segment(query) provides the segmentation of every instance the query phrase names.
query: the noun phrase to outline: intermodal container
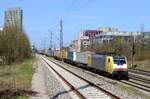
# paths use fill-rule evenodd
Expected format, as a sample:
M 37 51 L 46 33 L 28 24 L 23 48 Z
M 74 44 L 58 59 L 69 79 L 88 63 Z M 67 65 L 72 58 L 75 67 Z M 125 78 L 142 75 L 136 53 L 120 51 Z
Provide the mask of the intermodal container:
M 58 58 L 62 57 L 61 56 L 61 51 L 59 50 L 55 50 L 54 52 L 54 56 Z
M 68 51 L 67 59 L 70 61 L 76 61 L 76 52 L 70 51 Z
M 46 54 L 46 55 L 50 57 L 54 56 L 54 54 L 53 50 L 48 50 Z
M 68 51 L 66 50 L 62 50 L 62 57 L 63 59 L 67 59 Z
M 87 65 L 88 63 L 88 56 L 92 54 L 92 52 L 77 52 L 77 58 L 76 59 L 77 63 L 79 63 Z

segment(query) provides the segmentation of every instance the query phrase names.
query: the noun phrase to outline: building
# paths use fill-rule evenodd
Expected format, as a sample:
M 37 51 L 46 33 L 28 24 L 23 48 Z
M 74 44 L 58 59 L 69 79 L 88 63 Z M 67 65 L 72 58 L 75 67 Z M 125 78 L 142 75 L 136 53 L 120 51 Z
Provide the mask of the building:
M 120 31 L 116 28 L 106 27 L 102 27 L 104 28 L 99 28 L 96 30 L 82 30 L 78 33 L 78 37 L 72 42 L 72 47 L 73 51 L 75 51 L 79 52 L 83 50 L 83 49 L 90 48 L 94 48 L 102 45 L 109 44 L 109 43 L 114 41 L 118 38 L 120 38 L 124 39 L 125 42 L 130 42 L 132 36 L 134 39 L 134 41 L 139 40 L 137 39 L 141 37 L 141 33 L 139 32 L 128 32 Z
M 147 32 L 143 32 L 143 34 L 144 40 L 143 40 L 145 45 L 146 45 L 150 46 L 150 31 L 145 31 Z
M 4 21 L 5 19 L 4 27 L 8 27 L 13 26 L 19 27 L 22 31 L 22 27 L 24 27 L 22 25 L 23 21 L 22 23 L 23 19 L 22 21 L 23 17 L 23 9 L 22 11 L 20 7 L 15 7 L 17 8 L 10 8 L 5 11 L 5 17 Z
M 76 51 L 77 51 L 78 47 L 78 40 L 76 38 L 74 41 L 73 39 L 71 46 L 71 50 Z
M 139 32 L 126 32 L 118 31 L 118 29 L 115 29 L 115 31 L 109 31 L 105 32 L 107 31 L 101 33 L 101 34 L 96 35 L 92 40 L 92 45 L 90 46 L 97 47 L 95 46 L 100 46 L 105 44 L 109 44 L 109 43 L 114 41 L 118 38 L 122 38 L 125 42 L 130 42 L 132 36 L 136 42 L 136 38 L 137 40 L 141 35 L 141 33 Z
M 97 36 L 95 35 L 98 35 L 102 33 L 104 31 L 98 30 L 85 30 L 83 34 L 83 36 L 88 36 L 90 40 L 91 39 L 95 37 Z
M 97 29 L 104 32 L 118 32 L 119 31 L 118 28 L 108 27 L 101 27 Z
M 150 31 L 146 31 L 148 32 L 144 32 L 144 38 L 146 39 L 150 38 Z
M 78 37 L 74 40 L 73 40 L 72 44 L 72 48 L 70 48 L 74 51 L 79 52 L 87 48 L 88 48 L 88 47 L 90 44 L 89 36 L 85 36 L 85 32 L 87 31 L 82 30 L 78 33 Z

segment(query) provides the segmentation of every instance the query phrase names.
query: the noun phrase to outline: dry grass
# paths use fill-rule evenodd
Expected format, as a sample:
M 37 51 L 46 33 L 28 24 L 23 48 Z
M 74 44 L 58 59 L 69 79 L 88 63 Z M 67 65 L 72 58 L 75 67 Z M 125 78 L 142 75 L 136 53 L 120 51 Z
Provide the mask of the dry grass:
M 134 65 L 138 65 L 134 68 L 136 69 L 145 70 L 146 71 L 150 71 L 150 60 L 146 60 L 142 61 L 134 61 Z M 132 61 L 128 61 L 129 66 L 128 64 L 129 68 L 131 68 L 131 64 L 130 66 L 131 62 Z
M 29 59 L 20 64 L 16 64 L 10 65 L 0 66 L 0 99 L 26 99 L 27 97 L 27 96 L 35 94 L 36 93 L 32 92 L 30 88 L 31 88 L 31 84 L 32 76 L 34 72 L 34 69 L 32 67 L 33 63 L 35 59 L 36 58 L 32 58 L 30 59 Z

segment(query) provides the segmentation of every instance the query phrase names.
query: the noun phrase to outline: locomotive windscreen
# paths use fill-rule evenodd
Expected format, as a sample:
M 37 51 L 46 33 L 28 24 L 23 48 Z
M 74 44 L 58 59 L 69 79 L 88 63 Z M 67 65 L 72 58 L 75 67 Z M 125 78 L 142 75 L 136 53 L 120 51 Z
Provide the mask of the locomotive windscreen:
M 114 64 L 120 64 L 121 65 L 126 64 L 126 61 L 124 57 L 115 57 L 113 58 Z

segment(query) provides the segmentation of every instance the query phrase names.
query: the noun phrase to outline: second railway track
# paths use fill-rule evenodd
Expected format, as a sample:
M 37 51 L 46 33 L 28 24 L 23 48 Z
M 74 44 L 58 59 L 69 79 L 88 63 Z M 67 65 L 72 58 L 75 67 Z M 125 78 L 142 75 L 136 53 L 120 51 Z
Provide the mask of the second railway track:
M 130 76 L 130 80 L 129 81 L 125 80 L 118 81 L 125 84 L 126 84 L 130 86 L 132 86 L 141 90 L 145 91 L 146 92 L 150 92 L 150 86 L 149 88 L 150 82 L 150 80 L 143 78 L 140 77 L 135 75 L 130 75 L 129 78 Z M 96 75 L 93 75 L 90 73 L 89 72 L 90 75 L 94 76 Z M 55 61 L 55 63 L 56 63 L 56 62 Z M 58 63 L 58 65 L 59 65 L 59 64 Z
M 139 70 L 133 69 L 129 69 L 129 72 L 138 74 L 146 76 L 150 76 L 150 72 L 149 71 Z
M 125 80 L 119 81 L 123 83 L 137 88 L 147 92 L 150 92 L 150 80 L 145 78 L 143 78 L 137 75 L 131 75 L 130 73 L 129 78 L 131 79 L 127 80 Z
M 41 56 L 41 57 L 52 70 L 55 71 L 56 74 L 67 84 L 74 93 L 76 93 L 77 96 L 82 99 L 90 98 L 94 98 L 101 99 L 101 98 L 106 99 L 120 99 L 120 98 L 116 96 L 97 85 L 88 80 L 87 80 L 80 76 L 61 66 L 55 62 L 53 61 L 48 60 L 48 59 Z M 50 64 L 50 62 L 53 64 L 54 64 L 56 65 L 52 67 Z M 69 80 L 69 78 L 76 79 L 77 80 Z M 56 67 L 58 68 L 55 68 Z M 69 74 L 69 77 L 68 76 Z

